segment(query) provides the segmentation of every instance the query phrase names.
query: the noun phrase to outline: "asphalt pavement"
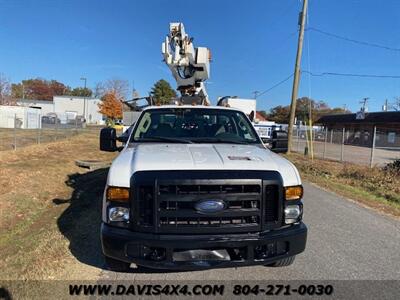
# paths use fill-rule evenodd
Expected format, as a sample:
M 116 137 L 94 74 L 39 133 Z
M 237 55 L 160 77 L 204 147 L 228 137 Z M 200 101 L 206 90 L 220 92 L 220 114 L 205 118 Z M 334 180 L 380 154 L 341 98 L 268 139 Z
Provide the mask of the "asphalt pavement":
M 400 280 L 400 221 L 359 205 L 332 193 L 323 190 L 313 185 L 305 183 L 304 210 L 304 221 L 309 228 L 307 244 L 305 252 L 297 256 L 293 265 L 287 267 L 275 268 L 260 266 L 184 272 L 165 272 L 134 269 L 129 273 L 118 273 L 107 271 L 102 272 L 102 279 L 111 280 L 147 281 L 152 280 L 160 281 L 167 280 L 276 280 Z

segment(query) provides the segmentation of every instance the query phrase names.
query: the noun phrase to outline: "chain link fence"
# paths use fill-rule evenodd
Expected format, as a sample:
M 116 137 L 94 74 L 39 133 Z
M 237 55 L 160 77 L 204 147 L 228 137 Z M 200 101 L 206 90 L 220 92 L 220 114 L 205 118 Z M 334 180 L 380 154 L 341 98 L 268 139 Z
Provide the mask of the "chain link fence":
M 66 139 L 75 135 L 89 131 L 93 131 L 93 128 L 97 130 L 99 129 L 96 127 L 86 127 L 87 124 L 77 119 L 62 123 L 56 118 L 52 118 L 39 116 L 36 120 L 34 125 L 26 126 L 18 115 L 9 116 L 0 115 L 4 124 L 6 121 L 7 128 L 0 128 L 0 151 L 15 150 L 29 145 L 46 143 Z
M 400 158 L 400 129 L 380 126 L 376 126 L 366 129 L 353 129 L 343 128 L 312 130 L 312 142 L 310 142 L 310 130 L 300 130 L 296 129 L 293 131 L 292 148 L 293 151 L 309 155 L 313 154 L 314 158 L 326 159 L 345 162 L 349 162 L 362 165 L 375 166 L 383 166 Z

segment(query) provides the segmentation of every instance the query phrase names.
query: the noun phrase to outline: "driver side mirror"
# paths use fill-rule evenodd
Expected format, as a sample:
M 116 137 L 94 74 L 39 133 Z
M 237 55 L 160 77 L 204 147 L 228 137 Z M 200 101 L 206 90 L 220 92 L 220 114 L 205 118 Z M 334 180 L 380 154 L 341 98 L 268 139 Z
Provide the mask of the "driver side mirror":
M 118 141 L 124 144 L 128 142 L 129 136 L 129 135 L 124 134 L 116 138 Z
M 286 131 L 280 130 L 276 130 L 272 132 L 271 146 L 270 150 L 276 153 L 283 153 L 287 152 L 288 148 L 288 134 Z
M 135 122 L 133 122 L 131 126 L 124 131 L 121 135 L 116 138 L 117 140 L 118 141 L 124 144 L 126 144 L 128 141 L 131 133 L 134 127 Z
M 117 141 L 116 130 L 113 128 L 102 128 L 100 132 L 100 150 L 102 151 L 113 152 L 118 150 L 116 142 Z

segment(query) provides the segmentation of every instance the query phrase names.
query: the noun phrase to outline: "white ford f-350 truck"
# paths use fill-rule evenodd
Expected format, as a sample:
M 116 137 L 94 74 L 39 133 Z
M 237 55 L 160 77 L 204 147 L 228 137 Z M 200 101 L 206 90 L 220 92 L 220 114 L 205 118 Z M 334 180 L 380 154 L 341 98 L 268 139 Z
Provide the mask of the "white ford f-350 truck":
M 302 221 L 303 209 L 303 190 L 299 173 L 293 164 L 275 152 L 285 151 L 287 147 L 286 133 L 275 132 L 271 150 L 266 149 L 247 116 L 240 110 L 222 107 L 184 105 L 180 106 L 154 106 L 143 110 L 138 120 L 124 136 L 117 138 L 114 128 L 103 128 L 100 134 L 100 149 L 104 151 L 121 151 L 110 167 L 104 194 L 101 231 L 102 248 L 109 269 L 120 271 L 128 270 L 131 263 L 151 268 L 181 270 L 252 265 L 285 266 L 292 263 L 296 255 L 305 250 L 307 229 Z M 123 146 L 117 147 L 117 141 L 123 142 Z

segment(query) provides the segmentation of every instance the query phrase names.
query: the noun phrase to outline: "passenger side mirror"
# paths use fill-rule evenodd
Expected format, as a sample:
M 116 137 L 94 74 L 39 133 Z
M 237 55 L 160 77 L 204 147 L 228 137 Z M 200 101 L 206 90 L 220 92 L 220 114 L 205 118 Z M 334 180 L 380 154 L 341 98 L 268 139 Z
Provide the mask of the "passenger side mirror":
M 270 150 L 276 153 L 284 153 L 288 151 L 288 134 L 286 131 L 280 130 L 276 130 L 272 132 L 271 146 Z
M 100 150 L 102 151 L 113 152 L 118 150 L 116 143 L 117 139 L 116 134 L 116 130 L 113 128 L 102 128 L 100 132 Z

